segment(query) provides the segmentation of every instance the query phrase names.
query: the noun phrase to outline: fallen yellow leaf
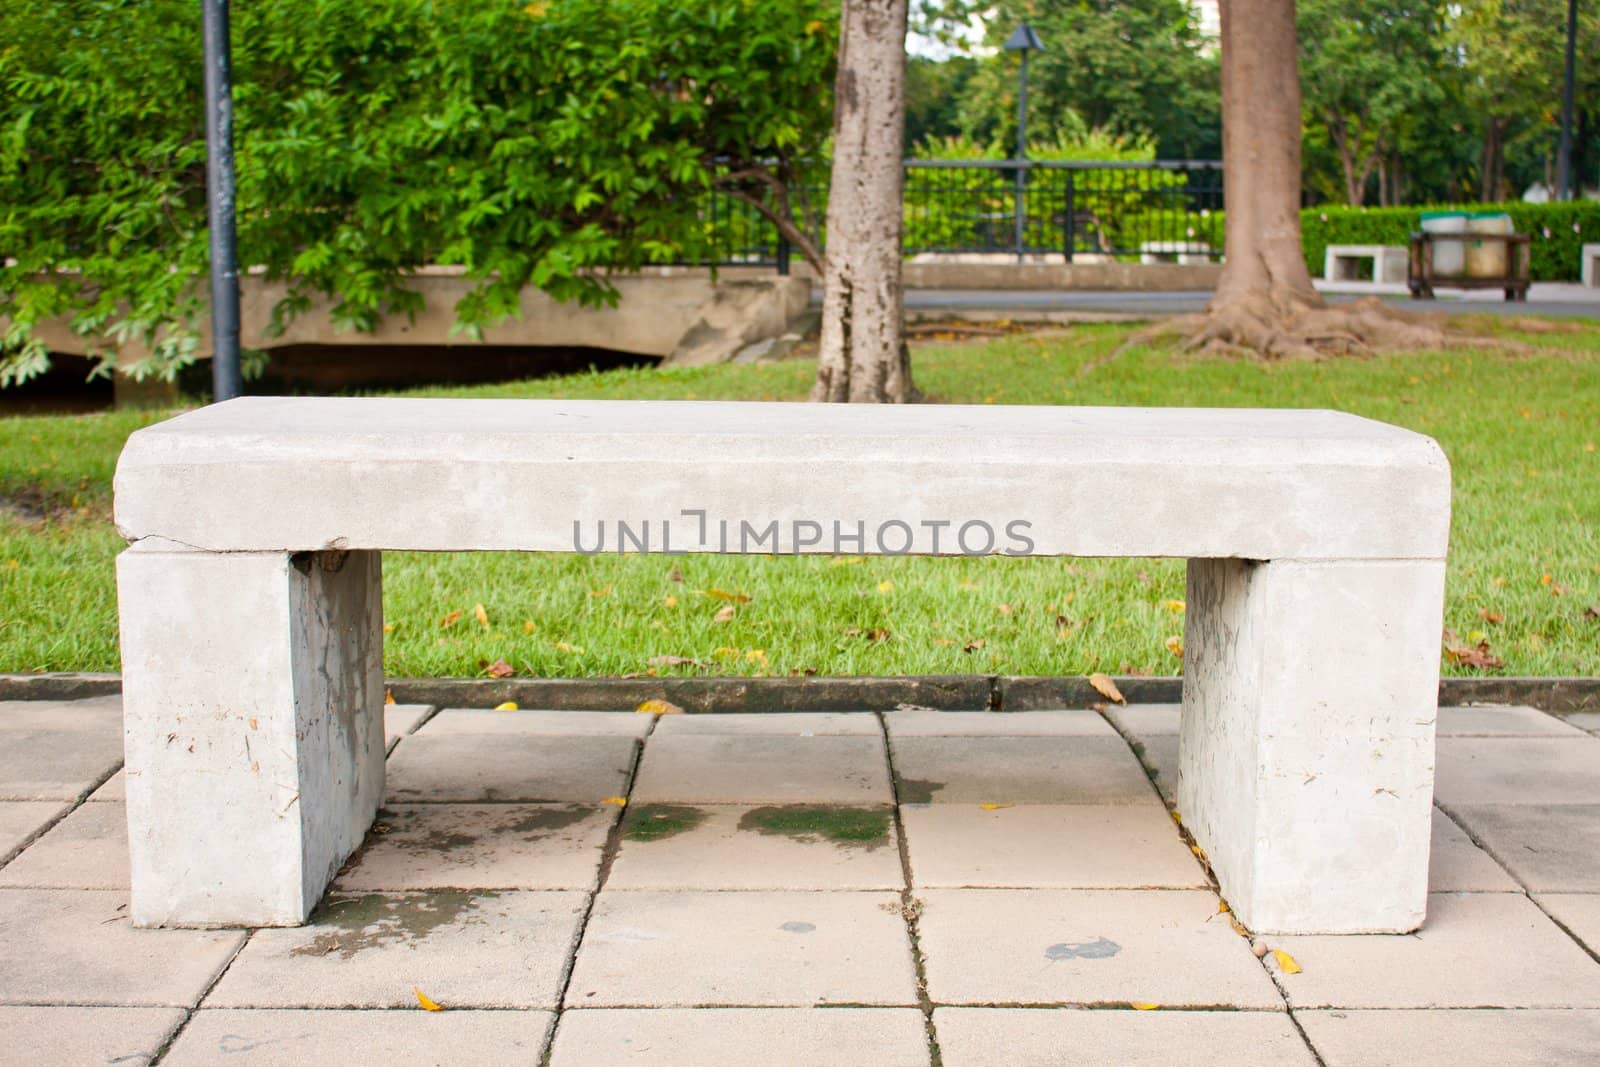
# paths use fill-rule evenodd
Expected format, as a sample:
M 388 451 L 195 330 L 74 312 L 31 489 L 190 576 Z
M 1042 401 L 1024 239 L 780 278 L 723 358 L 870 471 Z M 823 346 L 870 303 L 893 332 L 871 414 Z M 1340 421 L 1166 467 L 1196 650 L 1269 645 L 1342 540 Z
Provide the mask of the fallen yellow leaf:
M 533 634 L 537 629 L 537 624 L 531 620 L 523 622 L 523 630 L 525 634 Z
M 620 807 L 625 807 L 627 803 L 627 798 L 619 796 L 614 796 L 603 799 L 602 803 L 614 805 Z
M 656 698 L 647 700 L 639 704 L 636 708 L 636 712 L 659 715 L 672 714 L 681 714 L 685 710 L 681 707 L 663 699 Z
M 1103 696 L 1116 703 L 1127 704 L 1126 700 L 1112 679 L 1104 673 L 1096 672 L 1089 676 L 1088 681 L 1095 690 Z
M 490 629 L 490 622 L 485 608 L 480 602 L 474 606 L 474 616 L 482 628 L 486 629 Z
M 878 584 L 877 588 L 880 593 L 885 593 L 892 592 L 895 587 L 892 580 L 885 579 Z
M 610 595 L 613 591 L 614 587 L 614 583 L 608 583 L 604 586 L 590 591 L 589 594 L 591 598 L 602 598 Z
M 557 651 L 581 655 L 585 650 L 580 646 L 575 646 L 563 641 L 558 641 L 553 643 L 553 648 Z
M 737 603 L 747 603 L 752 599 L 748 596 L 740 593 L 727 591 L 717 588 L 710 588 L 705 591 L 705 595 L 712 598 L 730 601 Z
M 498 711 L 514 711 L 519 710 L 518 704 L 513 701 L 507 701 L 496 706 L 493 710 Z
M 423 1009 L 431 1012 L 444 1011 L 445 1007 L 432 1000 L 418 988 L 414 988 L 414 993 L 419 1004 Z
M 463 613 L 461 610 L 454 610 L 443 617 L 440 624 L 441 628 L 448 628 L 454 625 L 461 617 Z
M 1175 613 L 1183 613 L 1186 609 L 1186 602 L 1181 599 L 1168 599 L 1163 602 L 1169 610 Z
M 664 599 L 664 606 L 668 608 L 676 607 L 678 603 L 678 598 L 674 595 L 667 595 Z
M 1272 954 L 1284 974 L 1295 974 L 1303 972 L 1301 966 L 1295 961 L 1293 957 L 1283 950 L 1273 949 Z
M 1143 1011 L 1150 1011 L 1159 1009 L 1159 1004 L 1150 1002 L 1146 1002 L 1132 1001 L 1129 1005 L 1136 1010 Z
M 990 811 L 1003 809 L 1011 807 L 1011 804 L 999 803 L 984 803 L 979 805 L 981 810 Z
M 1175 656 L 1182 658 L 1184 654 L 1184 645 L 1181 637 L 1175 635 L 1167 638 L 1164 644 L 1166 649 Z
M 384 705 L 394 705 L 396 702 L 395 698 L 391 690 L 386 690 Z

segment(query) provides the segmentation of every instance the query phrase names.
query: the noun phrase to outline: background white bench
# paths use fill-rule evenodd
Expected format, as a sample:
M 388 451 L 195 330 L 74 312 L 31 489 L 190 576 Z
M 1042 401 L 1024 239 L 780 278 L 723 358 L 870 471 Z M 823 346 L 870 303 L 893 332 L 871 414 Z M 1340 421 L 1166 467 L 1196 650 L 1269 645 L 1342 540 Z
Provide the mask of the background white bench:
M 1368 259 L 1373 260 L 1372 282 L 1403 284 L 1407 281 L 1408 256 L 1407 249 L 1401 246 L 1365 245 L 1328 245 L 1325 251 L 1324 279 L 1342 281 L 1359 280 L 1359 262 Z
M 1586 243 L 1581 246 L 1581 262 L 1580 273 L 1582 286 L 1591 288 L 1600 287 L 1600 243 Z
M 196 411 L 132 435 L 116 472 L 116 523 L 133 545 L 118 558 L 133 916 L 138 925 L 300 924 L 366 831 L 383 794 L 381 549 L 573 551 L 575 522 L 591 548 L 596 521 L 674 522 L 674 548 L 696 549 L 684 509 L 703 509 L 714 532 L 719 519 L 780 522 L 781 552 L 796 550 L 795 522 L 865 524 L 868 542 L 849 554 L 898 551 L 872 535 L 898 519 L 914 532 L 913 552 L 933 552 L 929 521 L 949 520 L 938 551 L 960 552 L 951 534 L 963 521 L 986 520 L 1008 548 L 1007 524 L 1022 520 L 1035 555 L 1181 557 L 1189 560 L 1179 803 L 1183 822 L 1203 848 L 1240 920 L 1263 932 L 1410 931 L 1424 918 L 1433 770 L 1433 739 L 1450 487 L 1447 462 L 1431 439 L 1380 423 L 1325 411 L 385 399 L 246 398 Z M 835 552 L 830 535 L 800 551 Z

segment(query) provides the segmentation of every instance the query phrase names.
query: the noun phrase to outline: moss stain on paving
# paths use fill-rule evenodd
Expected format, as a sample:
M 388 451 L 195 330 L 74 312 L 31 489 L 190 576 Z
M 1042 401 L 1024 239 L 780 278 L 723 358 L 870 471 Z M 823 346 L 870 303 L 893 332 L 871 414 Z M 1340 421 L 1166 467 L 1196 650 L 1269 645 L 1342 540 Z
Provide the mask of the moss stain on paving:
M 812 843 L 826 840 L 844 848 L 876 849 L 888 844 L 890 815 L 889 810 L 839 806 L 786 805 L 754 808 L 744 814 L 738 824 L 738 829 L 773 836 L 785 836 L 801 842 Z
M 654 804 L 629 808 L 624 816 L 623 827 L 623 837 L 627 840 L 645 842 L 666 839 L 691 830 L 700 825 L 706 817 L 706 812 L 696 807 L 680 805 Z
M 291 955 L 321 957 L 337 953 L 340 959 L 349 959 L 366 949 L 424 940 L 437 930 L 464 921 L 482 902 L 499 896 L 495 891 L 473 892 L 440 891 L 431 893 L 402 895 L 366 894 L 361 896 L 329 898 L 313 915 L 309 929 L 317 931 L 312 940 L 291 950 Z

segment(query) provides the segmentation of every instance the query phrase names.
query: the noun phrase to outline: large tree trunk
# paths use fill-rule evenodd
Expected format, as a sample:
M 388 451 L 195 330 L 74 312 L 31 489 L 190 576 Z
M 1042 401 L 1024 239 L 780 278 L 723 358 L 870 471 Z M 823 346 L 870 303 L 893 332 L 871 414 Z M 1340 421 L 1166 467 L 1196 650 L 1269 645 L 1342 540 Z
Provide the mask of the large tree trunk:
M 1299 210 L 1301 186 L 1301 101 L 1297 67 L 1296 26 L 1294 0 L 1220 0 L 1226 262 L 1211 308 L 1214 313 L 1239 302 L 1267 300 L 1287 307 L 1320 305 L 1322 301 L 1313 287 L 1302 254 Z
M 907 0 L 843 0 L 836 86 L 832 168 L 827 215 L 824 296 L 817 378 L 811 399 L 838 402 L 908 402 L 917 399 L 904 338 L 901 282 L 903 149 Z
M 1330 308 L 1313 286 L 1302 253 L 1299 207 L 1301 186 L 1301 106 L 1298 80 L 1294 0 L 1220 0 L 1226 258 L 1218 287 L 1203 316 L 1177 321 L 1163 329 L 1188 335 L 1190 347 L 1251 354 L 1263 358 L 1316 358 L 1331 354 L 1442 347 L 1450 338 L 1429 316 L 1393 312 L 1375 298 Z M 1360 172 L 1363 185 L 1372 162 Z

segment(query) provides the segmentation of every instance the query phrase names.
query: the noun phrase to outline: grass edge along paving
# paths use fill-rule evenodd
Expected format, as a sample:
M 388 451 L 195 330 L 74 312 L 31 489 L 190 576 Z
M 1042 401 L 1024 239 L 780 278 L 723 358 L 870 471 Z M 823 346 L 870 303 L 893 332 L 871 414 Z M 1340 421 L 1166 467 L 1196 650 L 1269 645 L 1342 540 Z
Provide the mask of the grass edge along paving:
M 833 675 L 1176 673 L 1181 669 L 1184 598 L 1182 561 L 1137 559 L 628 556 L 391 553 L 385 556 L 386 668 L 400 676 L 471 676 L 501 664 L 520 675 L 556 677 L 644 674 Z M 1134 348 L 1107 362 L 1129 327 L 1096 325 L 917 348 L 916 374 L 931 399 L 946 402 L 1337 408 L 1411 428 L 1438 438 L 1452 462 L 1455 495 L 1446 618 L 1460 648 L 1485 645 L 1511 675 L 1600 675 L 1600 331 L 1521 335 L 1538 354 L 1461 351 L 1275 365 L 1186 357 L 1162 348 Z M 166 413 L 115 412 L 98 415 L 0 419 L 0 672 L 118 669 L 112 560 L 123 544 L 109 523 L 111 473 L 125 436 Z M 802 399 L 813 371 L 805 360 L 763 365 L 599 372 L 499 385 L 424 390 L 427 395 L 667 399 Z M 1445 673 L 1478 672 L 1445 658 Z M 1114 509 L 1116 499 L 1085 504 Z

